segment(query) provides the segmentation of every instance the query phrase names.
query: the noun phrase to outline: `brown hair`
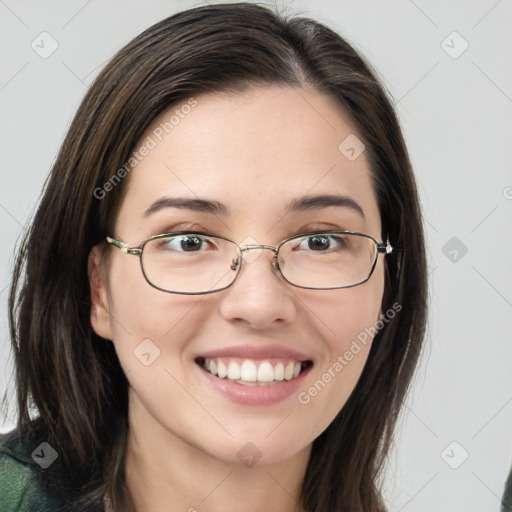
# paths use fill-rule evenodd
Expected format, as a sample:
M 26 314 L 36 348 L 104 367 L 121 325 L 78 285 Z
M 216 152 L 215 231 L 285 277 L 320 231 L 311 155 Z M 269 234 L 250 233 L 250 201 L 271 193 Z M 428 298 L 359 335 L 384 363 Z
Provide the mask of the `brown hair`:
M 392 105 L 370 66 L 342 37 L 324 25 L 305 17 L 284 17 L 263 6 L 249 3 L 206 5 L 180 12 L 148 28 L 119 51 L 100 73 L 83 100 L 68 131 L 43 192 L 40 205 L 18 253 L 9 300 L 9 321 L 16 367 L 18 427 L 58 447 L 61 475 L 76 488 L 76 502 L 87 506 L 109 496 L 115 510 L 133 510 L 124 481 L 123 463 L 127 435 L 128 385 L 112 346 L 97 336 L 90 326 L 90 293 L 87 275 L 87 260 L 90 249 L 111 234 L 124 183 L 120 183 L 101 199 L 94 193 L 126 163 L 149 124 L 169 107 L 205 92 L 239 93 L 254 85 L 266 84 L 298 87 L 308 85 L 339 102 L 365 143 L 379 206 L 384 236 L 403 248 L 402 258 L 386 257 L 386 280 L 382 312 L 398 302 L 402 310 L 376 334 L 364 371 L 348 401 L 328 428 L 314 441 L 302 488 L 301 505 L 309 512 L 358 511 L 373 512 L 386 510 L 376 481 L 392 443 L 395 424 L 420 354 L 425 330 L 427 286 L 423 228 L 417 192 L 404 140 Z M 37 406 L 38 419 L 30 419 L 30 404 Z

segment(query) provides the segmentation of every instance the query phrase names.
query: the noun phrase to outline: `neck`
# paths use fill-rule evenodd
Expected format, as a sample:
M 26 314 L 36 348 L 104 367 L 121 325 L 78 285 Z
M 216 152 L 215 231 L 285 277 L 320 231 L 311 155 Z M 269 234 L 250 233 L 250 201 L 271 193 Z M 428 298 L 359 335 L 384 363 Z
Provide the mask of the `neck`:
M 131 495 L 136 511 L 155 512 L 224 512 L 228 509 L 249 512 L 266 512 L 273 509 L 282 512 L 303 512 L 298 503 L 301 487 L 310 453 L 310 445 L 286 460 L 271 464 L 247 466 L 237 461 L 221 460 L 211 455 L 205 450 L 186 442 L 155 422 L 148 429 L 148 423 L 144 421 L 144 429 L 137 429 L 138 423 L 135 418 L 130 418 L 130 428 L 125 465 L 127 487 Z

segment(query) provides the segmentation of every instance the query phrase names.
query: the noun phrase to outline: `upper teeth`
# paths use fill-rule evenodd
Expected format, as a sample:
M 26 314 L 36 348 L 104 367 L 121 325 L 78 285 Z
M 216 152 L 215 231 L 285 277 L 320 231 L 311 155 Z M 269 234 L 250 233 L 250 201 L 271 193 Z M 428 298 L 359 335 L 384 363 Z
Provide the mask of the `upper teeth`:
M 270 382 L 274 381 L 290 380 L 298 376 L 301 371 L 301 362 L 291 360 L 283 362 L 279 361 L 273 366 L 270 361 L 266 360 L 262 361 L 255 361 L 248 359 L 235 361 L 233 358 L 226 359 L 214 358 L 212 359 L 206 358 L 203 365 L 206 370 L 220 378 L 227 378 L 231 380 L 240 380 L 248 382 Z

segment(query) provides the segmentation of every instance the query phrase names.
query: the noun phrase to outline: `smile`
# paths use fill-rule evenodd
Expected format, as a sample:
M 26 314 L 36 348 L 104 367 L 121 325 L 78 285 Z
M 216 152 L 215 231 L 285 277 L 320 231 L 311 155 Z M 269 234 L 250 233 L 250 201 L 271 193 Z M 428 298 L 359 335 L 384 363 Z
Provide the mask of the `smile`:
M 215 377 L 247 386 L 271 386 L 276 385 L 284 381 L 291 381 L 298 377 L 301 373 L 312 365 L 312 361 L 299 361 L 295 359 L 287 358 L 276 358 L 260 360 L 243 358 L 229 357 L 219 357 L 213 358 L 197 357 L 195 362 Z

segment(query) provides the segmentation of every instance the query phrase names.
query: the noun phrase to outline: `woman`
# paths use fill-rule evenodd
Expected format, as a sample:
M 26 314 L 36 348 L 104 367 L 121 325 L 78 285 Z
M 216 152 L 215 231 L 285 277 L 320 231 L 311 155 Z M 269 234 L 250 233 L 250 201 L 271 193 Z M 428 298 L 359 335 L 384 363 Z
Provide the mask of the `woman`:
M 80 106 L 52 170 L 37 213 L 19 252 L 10 297 L 10 322 L 15 360 L 19 417 L 17 430 L 2 439 L 0 474 L 7 505 L 1 510 L 226 511 L 385 511 L 377 481 L 392 440 L 395 423 L 420 353 L 425 328 L 427 284 L 423 233 L 415 181 L 393 107 L 371 69 L 347 42 L 323 25 L 309 19 L 281 17 L 261 6 L 242 3 L 204 6 L 179 13 L 149 28 L 121 50 L 99 75 Z

